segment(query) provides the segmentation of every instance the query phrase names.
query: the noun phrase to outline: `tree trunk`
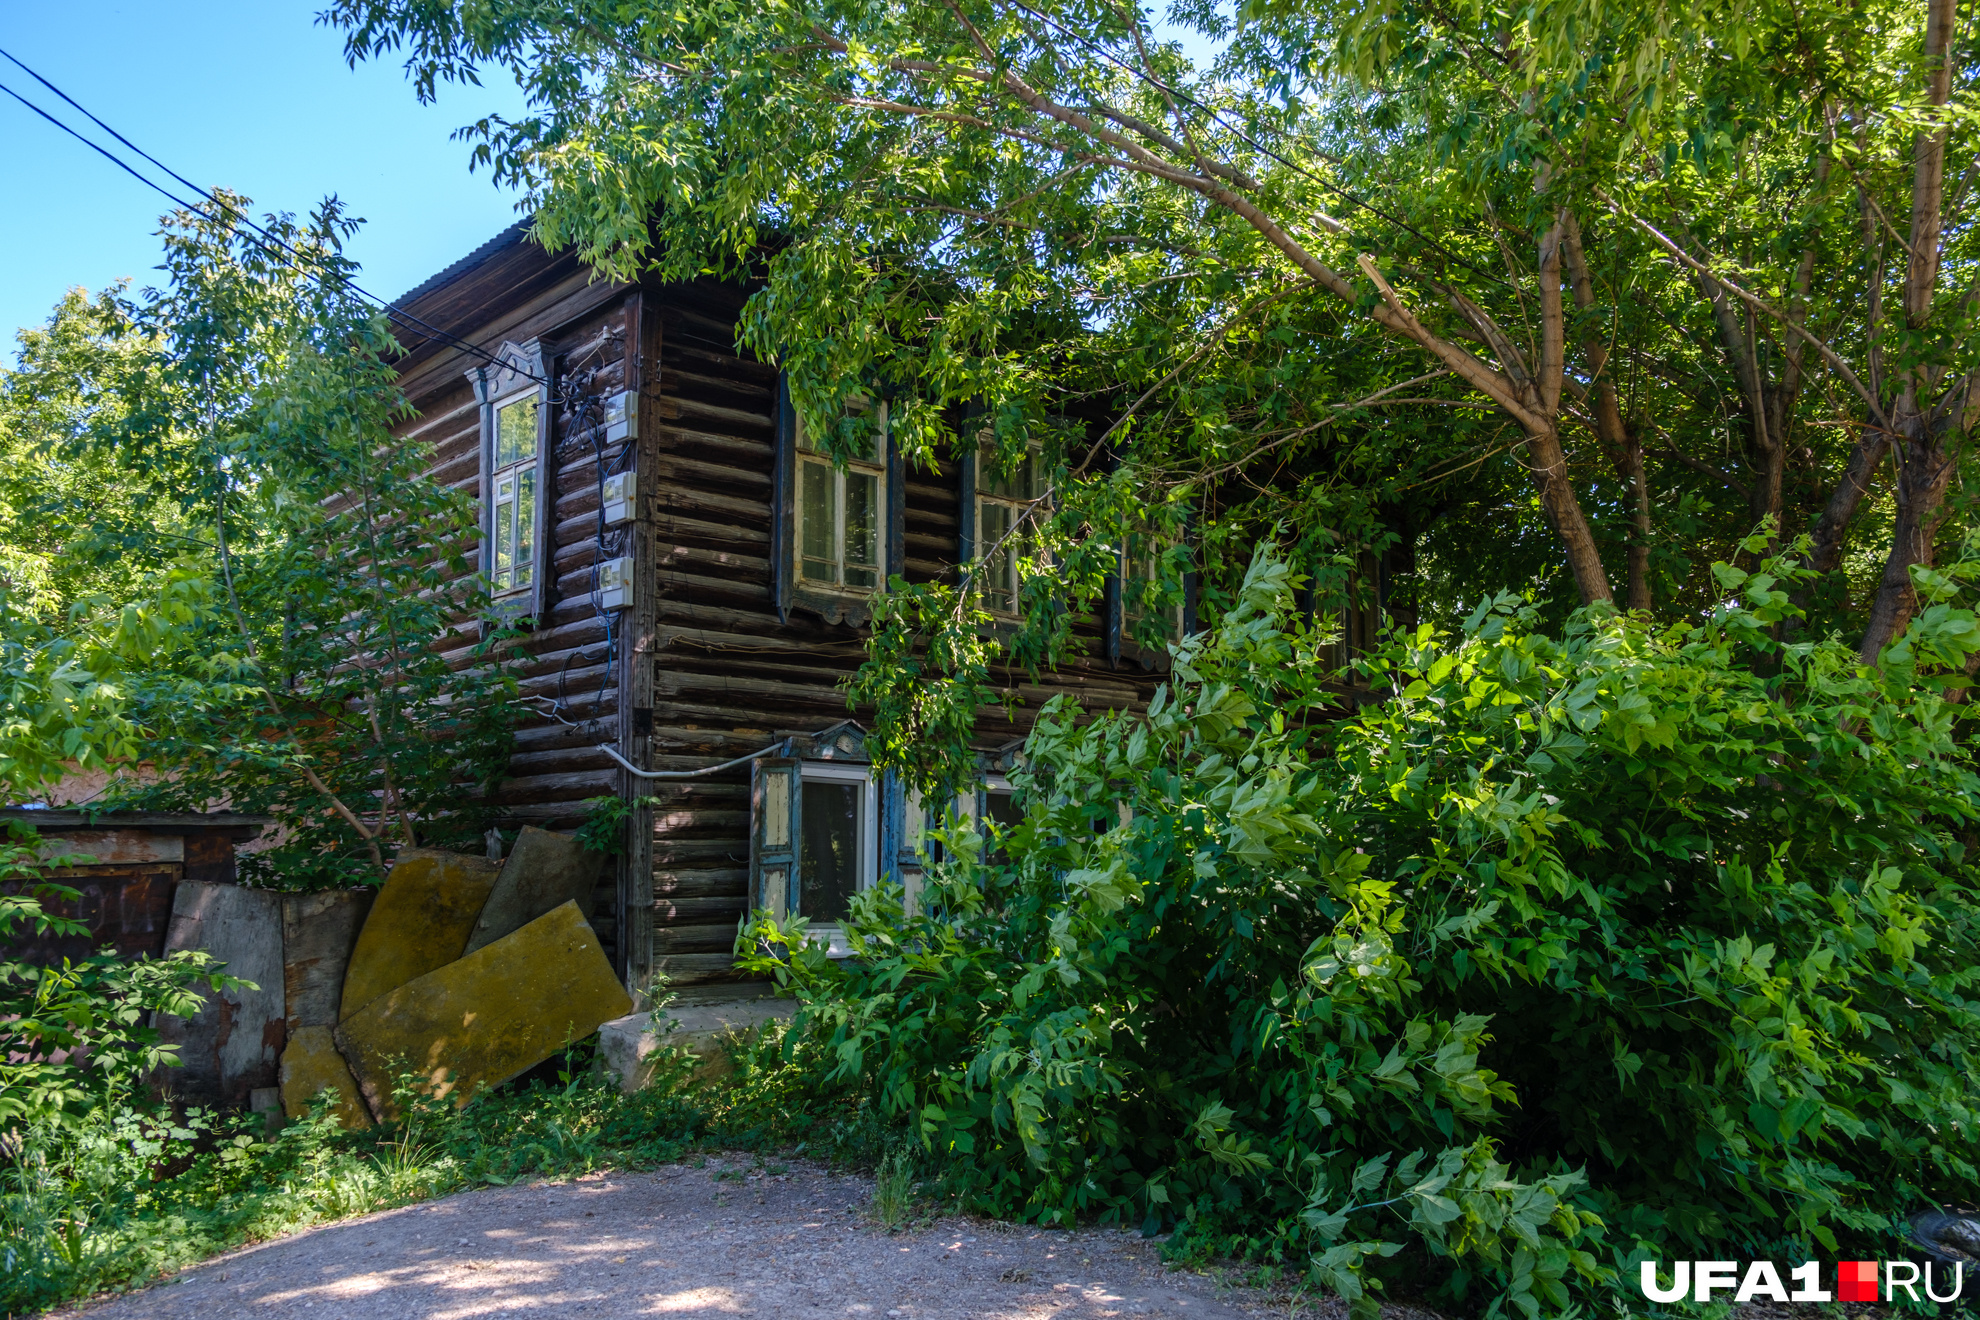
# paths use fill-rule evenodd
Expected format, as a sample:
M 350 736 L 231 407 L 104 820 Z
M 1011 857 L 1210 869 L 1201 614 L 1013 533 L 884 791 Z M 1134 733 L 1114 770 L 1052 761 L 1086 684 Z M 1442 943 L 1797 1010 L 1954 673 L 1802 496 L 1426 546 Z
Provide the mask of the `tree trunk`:
M 1884 648 L 1898 637 L 1917 611 L 1917 600 L 1909 572 L 1913 565 L 1931 566 L 1934 540 L 1944 515 L 1944 497 L 1957 465 L 1956 412 L 1964 403 L 1967 382 L 1962 378 L 1934 408 L 1930 396 L 1947 388 L 1943 367 L 1927 363 L 1903 367 L 1896 373 L 1897 401 L 1889 411 L 1895 467 L 1896 526 L 1859 652 L 1865 663 L 1876 664 Z M 1903 313 L 1907 332 L 1922 337 L 1929 324 L 1939 276 L 1944 202 L 1944 159 L 1949 130 L 1930 123 L 1916 135 L 1911 220 L 1907 246 Z M 1957 0 L 1928 0 L 1923 58 L 1927 104 L 1941 112 L 1949 101 Z
M 1955 447 L 1948 444 L 1951 427 L 1914 411 L 1896 420 L 1903 437 L 1893 448 L 1896 461 L 1895 485 L 1896 521 L 1890 549 L 1872 604 L 1870 618 L 1858 652 L 1865 663 L 1875 664 L 1884 648 L 1897 638 L 1917 612 L 1917 598 L 1909 570 L 1914 565 L 1929 567 L 1934 563 L 1934 543 L 1945 514 L 1944 497 L 1957 467 Z
M 1652 525 L 1641 441 L 1623 422 L 1613 375 L 1607 372 L 1608 346 L 1599 334 L 1589 332 L 1582 339 L 1583 354 L 1593 389 L 1590 401 L 1594 411 L 1598 436 L 1623 486 L 1630 511 L 1632 533 L 1627 552 L 1626 604 L 1629 610 L 1649 610 L 1652 604 L 1648 572 Z M 1595 297 L 1578 223 L 1572 213 L 1565 214 L 1562 251 L 1576 307 L 1584 312 L 1594 305 Z
M 1570 479 L 1558 424 L 1565 371 L 1565 312 L 1563 296 L 1563 252 L 1569 232 L 1570 217 L 1564 210 L 1553 228 L 1540 238 L 1539 269 L 1541 332 L 1539 379 L 1524 382 L 1528 413 L 1546 422 L 1545 428 L 1528 425 L 1527 457 L 1546 513 L 1559 535 L 1583 604 L 1615 599 L 1595 540 Z

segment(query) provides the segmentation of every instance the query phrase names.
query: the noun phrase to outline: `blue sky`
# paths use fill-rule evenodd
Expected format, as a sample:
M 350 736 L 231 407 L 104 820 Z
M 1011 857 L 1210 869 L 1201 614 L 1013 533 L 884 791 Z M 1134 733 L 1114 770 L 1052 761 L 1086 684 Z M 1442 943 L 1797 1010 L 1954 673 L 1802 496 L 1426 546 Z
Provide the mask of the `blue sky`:
M 42 4 L 0 0 L 0 44 L 139 146 L 197 184 L 225 186 L 253 197 L 257 210 L 305 211 L 333 191 L 369 222 L 351 247 L 372 293 L 394 298 L 515 220 L 514 198 L 467 169 L 467 146 L 448 140 L 451 130 L 490 111 L 515 113 L 522 100 L 512 82 L 443 91 L 438 107 L 421 107 L 394 60 L 348 68 L 341 58 L 341 34 L 313 23 L 320 0 L 217 0 Z M 145 285 L 159 259 L 157 220 L 171 204 L 4 95 L 0 97 L 0 170 L 8 186 L 0 220 L 0 362 L 13 363 L 15 327 L 42 322 L 67 287 L 95 289 L 122 275 Z M 84 128 L 91 127 L 11 64 L 0 59 L 0 82 Z

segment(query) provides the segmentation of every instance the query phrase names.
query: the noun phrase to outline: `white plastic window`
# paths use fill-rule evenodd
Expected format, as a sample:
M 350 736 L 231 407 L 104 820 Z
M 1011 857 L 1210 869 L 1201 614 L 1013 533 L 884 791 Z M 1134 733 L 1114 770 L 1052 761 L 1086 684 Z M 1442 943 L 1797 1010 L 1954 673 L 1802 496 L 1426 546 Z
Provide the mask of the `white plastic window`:
M 538 476 L 536 459 L 539 418 L 539 400 L 534 392 L 493 406 L 493 469 L 488 488 L 492 550 L 490 561 L 491 589 L 498 596 L 529 590 L 534 584 L 536 515 Z
M 806 585 L 860 592 L 879 589 L 885 581 L 881 531 L 884 523 L 886 414 L 882 404 L 863 450 L 852 454 L 844 466 L 839 465 L 814 442 L 800 416 L 797 424 L 796 503 L 796 539 L 799 580 Z
M 866 767 L 807 761 L 802 766 L 799 786 L 802 796 L 798 850 L 799 875 L 798 913 L 817 925 L 837 924 L 848 914 L 853 896 L 875 884 L 878 858 L 878 795 L 872 774 Z

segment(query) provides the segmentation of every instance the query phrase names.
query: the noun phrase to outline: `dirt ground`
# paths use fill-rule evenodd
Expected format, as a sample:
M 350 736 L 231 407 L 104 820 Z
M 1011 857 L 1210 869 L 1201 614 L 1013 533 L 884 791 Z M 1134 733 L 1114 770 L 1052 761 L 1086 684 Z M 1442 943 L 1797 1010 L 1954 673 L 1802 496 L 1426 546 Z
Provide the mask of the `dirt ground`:
M 318 1320 L 457 1320 L 485 1316 L 661 1316 L 692 1320 L 756 1316 L 820 1320 L 1099 1320 L 1103 1317 L 1156 1316 L 1214 1320 L 1293 1315 L 1339 1320 L 1346 1310 L 1337 1300 L 1298 1303 L 1161 1265 L 1154 1243 L 1120 1231 L 1055 1232 L 962 1218 L 943 1218 L 889 1234 L 870 1218 L 871 1182 L 798 1162 L 764 1167 L 742 1156 L 639 1173 L 605 1173 L 568 1183 L 484 1189 L 314 1229 L 209 1261 L 156 1286 L 61 1313 L 96 1320 L 175 1320 L 218 1316 L 295 1316 Z M 1392 1308 L 1393 1320 L 1435 1320 L 1426 1313 Z

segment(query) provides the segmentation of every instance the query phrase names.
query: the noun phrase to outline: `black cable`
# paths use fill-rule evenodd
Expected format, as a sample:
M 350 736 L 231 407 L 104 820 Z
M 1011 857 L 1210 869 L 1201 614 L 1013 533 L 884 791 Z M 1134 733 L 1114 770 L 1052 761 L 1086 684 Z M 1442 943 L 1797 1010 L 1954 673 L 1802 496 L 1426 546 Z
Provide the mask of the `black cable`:
M 235 231 L 243 224 L 260 237 L 248 236 L 249 241 L 270 255 L 288 261 L 321 286 L 324 282 L 321 273 L 307 269 L 310 259 L 249 218 L 230 207 L 222 207 L 228 219 L 217 218 L 198 204 L 187 202 L 116 155 L 1 83 L 2 91 L 170 201 L 214 223 Z M 504 363 L 493 354 L 379 298 L 342 274 L 332 276 L 342 287 L 407 325 L 443 342 L 547 387 L 549 381 L 511 363 Z M 142 150 L 10 52 L 0 47 L 0 54 L 125 146 L 187 188 L 221 206 L 210 190 L 204 189 Z

